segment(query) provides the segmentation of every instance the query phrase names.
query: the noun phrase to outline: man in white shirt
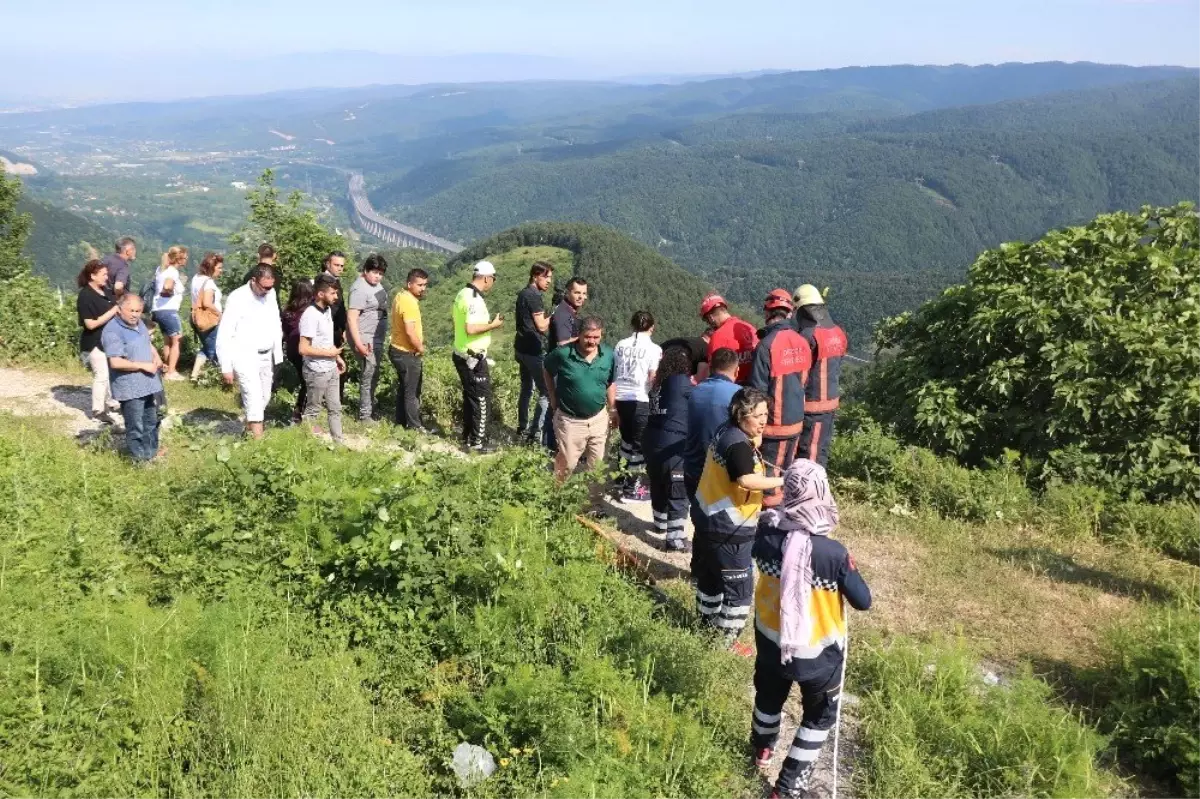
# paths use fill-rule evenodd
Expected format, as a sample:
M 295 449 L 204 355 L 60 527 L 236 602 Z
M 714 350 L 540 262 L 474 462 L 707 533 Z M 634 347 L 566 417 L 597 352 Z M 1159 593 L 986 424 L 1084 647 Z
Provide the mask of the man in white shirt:
M 263 436 L 265 410 L 271 395 L 274 366 L 283 361 L 281 318 L 274 290 L 275 276 L 271 266 L 260 264 L 251 270 L 248 282 L 232 292 L 227 299 L 218 330 L 216 349 L 225 384 L 232 386 L 236 378 L 240 391 L 248 432 L 256 439 Z
M 326 407 L 330 433 L 334 443 L 343 443 L 339 376 L 347 370 L 339 347 L 335 346 L 335 321 L 330 307 L 338 300 L 339 283 L 332 274 L 320 274 L 314 281 L 314 302 L 304 311 L 299 322 L 299 352 L 303 358 L 302 377 L 306 386 L 306 402 L 302 413 L 303 419 L 310 422 L 317 417 L 322 405 Z
M 649 491 L 645 481 L 645 461 L 640 443 L 649 418 L 649 389 L 654 379 L 662 353 L 662 348 L 651 340 L 656 322 L 649 311 L 636 311 L 631 320 L 633 335 L 620 341 L 614 351 L 615 369 L 615 396 L 621 440 L 618 459 L 625 461 L 626 476 L 623 482 L 622 498 L 626 501 L 649 501 Z

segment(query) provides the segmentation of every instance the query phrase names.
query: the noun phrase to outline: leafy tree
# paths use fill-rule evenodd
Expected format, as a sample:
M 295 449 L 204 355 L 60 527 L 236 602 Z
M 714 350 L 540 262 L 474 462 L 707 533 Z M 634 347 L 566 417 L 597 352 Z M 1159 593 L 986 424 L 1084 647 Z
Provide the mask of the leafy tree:
M 311 277 L 319 271 L 327 255 L 334 250 L 349 251 L 346 239 L 325 229 L 311 210 L 303 207 L 304 195 L 296 190 L 281 200 L 272 169 L 266 169 L 258 180 L 258 187 L 247 194 L 251 213 L 242 228 L 230 238 L 235 251 L 231 259 L 233 268 L 227 270 L 223 281 L 230 288 L 240 285 L 246 271 L 258 262 L 257 250 L 262 243 L 271 243 L 277 250 L 276 270 L 279 276 L 277 292 L 284 299 L 293 280 L 304 277 Z
M 77 340 L 77 330 L 73 316 L 60 294 L 51 289 L 45 279 L 31 275 L 31 261 L 22 254 L 30 231 L 30 217 L 16 210 L 22 189 L 20 181 L 0 174 L 0 360 L 8 362 L 31 362 L 55 359 L 71 355 Z
M 978 463 L 1016 449 L 1037 465 L 1040 479 L 1091 481 L 1133 498 L 1196 497 L 1200 492 L 1200 468 L 1196 461 L 1197 420 L 1200 416 L 1200 232 L 1194 205 L 1187 205 L 1101 215 L 1088 225 L 1053 231 L 1036 243 L 1010 243 L 983 253 L 970 269 L 968 283 L 951 288 L 916 311 L 885 321 L 876 333 L 879 347 L 897 352 L 868 375 L 865 395 L 874 414 L 891 424 L 906 438 Z
M 29 215 L 17 212 L 17 204 L 23 191 L 19 179 L 7 177 L 0 172 L 0 281 L 28 274 L 32 265 L 23 252 L 30 231 L 31 223 Z

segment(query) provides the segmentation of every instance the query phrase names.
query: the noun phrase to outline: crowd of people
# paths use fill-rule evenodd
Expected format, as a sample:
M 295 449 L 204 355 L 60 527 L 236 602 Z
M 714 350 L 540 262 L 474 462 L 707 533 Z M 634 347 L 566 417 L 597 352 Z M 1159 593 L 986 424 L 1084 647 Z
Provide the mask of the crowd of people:
M 839 377 L 848 342 L 815 286 L 772 290 L 764 300 L 762 329 L 736 316 L 719 293 L 704 297 L 699 309 L 703 333 L 656 344 L 653 312 L 639 309 L 615 348 L 605 344 L 605 323 L 585 312 L 589 284 L 575 275 L 547 307 L 555 269 L 541 260 L 531 266 L 528 285 L 516 296 L 513 349 L 520 373 L 518 432 L 522 444 L 548 449 L 557 481 L 604 464 L 611 430 L 619 431 L 620 500 L 649 503 L 665 551 L 690 554 L 699 618 L 734 650 L 754 607 L 756 695 L 751 737 L 760 766 L 770 759 L 779 732 L 782 706 L 793 682 L 802 686 L 804 715 L 776 786 L 778 796 L 791 796 L 806 788 L 822 744 L 836 716 L 846 630 L 842 599 L 859 609 L 870 607 L 870 593 L 845 548 L 828 537 L 839 519 L 825 470 L 839 402 Z M 394 423 L 424 432 L 420 411 L 425 340 L 420 309 L 430 275 L 413 268 L 393 298 L 384 286 L 388 263 L 375 253 L 364 259 L 347 295 L 342 291 L 347 255 L 331 251 L 313 278 L 294 280 L 282 309 L 276 294 L 275 249 L 266 243 L 242 283 L 224 298 L 218 283 L 224 268 L 222 255 L 207 253 L 191 282 L 191 326 L 198 345 L 193 380 L 211 362 L 240 394 L 248 435 L 261 438 L 278 366 L 287 359 L 301 379 L 292 421 L 314 424 L 323 409 L 331 438 L 340 443 L 348 357 L 359 366 L 359 422 L 378 423 L 376 393 L 384 349 L 397 375 Z M 145 463 L 160 455 L 158 431 L 165 381 L 185 380 L 178 372 L 188 249 L 172 246 L 140 294 L 130 291 L 130 263 L 137 253 L 135 240 L 123 237 L 106 259 L 89 261 L 78 274 L 81 359 L 93 373 L 92 412 L 103 423 L 121 410 L 130 458 Z M 489 310 L 486 298 L 496 285 L 496 266 L 481 260 L 454 298 L 452 358 L 462 389 L 461 445 L 467 452 L 490 453 L 492 345 L 506 318 Z M 162 352 L 153 347 L 144 312 L 163 334 Z M 690 542 L 685 531 L 689 517 L 695 532 Z

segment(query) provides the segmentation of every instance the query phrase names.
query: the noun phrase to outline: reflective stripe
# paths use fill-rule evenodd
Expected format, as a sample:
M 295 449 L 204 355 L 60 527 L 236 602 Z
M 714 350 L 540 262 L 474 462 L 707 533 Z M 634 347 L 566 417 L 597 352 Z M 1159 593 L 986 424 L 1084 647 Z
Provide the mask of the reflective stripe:
M 778 733 L 780 724 L 776 723 L 772 725 L 762 726 L 756 721 L 752 721 L 752 730 L 757 733 L 762 734 L 769 734 Z
M 719 604 L 724 600 L 724 593 L 714 596 L 708 595 L 697 589 L 696 594 L 698 600 L 708 603 L 714 603 Z
M 822 426 L 822 422 L 815 422 L 810 439 L 809 461 L 817 462 L 820 448 L 820 438 Z
M 666 512 L 653 511 L 653 517 L 655 521 L 665 521 L 669 515 Z
M 803 426 L 803 421 L 789 425 L 767 425 L 764 429 L 764 437 L 773 438 L 789 438 L 797 436 L 802 432 Z M 808 408 L 807 403 L 805 407 L 806 413 Z
M 815 414 L 831 412 L 837 410 L 840 406 L 840 399 L 834 397 L 834 399 L 814 401 L 806 401 L 804 408 L 805 414 Z
M 792 746 L 788 753 L 788 758 L 804 762 L 811 762 L 816 761 L 820 753 L 820 749 L 808 749 Z
M 753 713 L 755 719 L 760 721 L 764 724 L 773 724 L 778 725 L 782 717 L 782 712 L 774 714 L 767 714 L 763 713 L 755 706 Z
M 830 730 L 817 730 L 801 726 L 797 730 L 795 736 L 796 740 L 810 742 L 822 742 L 826 740 Z
M 702 604 L 698 604 L 698 611 L 702 616 L 709 617 L 713 617 L 718 616 L 720 611 L 719 607 L 713 608 L 708 607 Z
M 724 614 L 731 617 L 748 618 L 751 609 L 749 605 L 743 606 L 731 606 L 726 604 L 723 607 Z
M 745 624 L 745 618 L 728 618 L 723 615 L 715 619 L 715 625 L 720 628 L 730 630 L 740 630 Z

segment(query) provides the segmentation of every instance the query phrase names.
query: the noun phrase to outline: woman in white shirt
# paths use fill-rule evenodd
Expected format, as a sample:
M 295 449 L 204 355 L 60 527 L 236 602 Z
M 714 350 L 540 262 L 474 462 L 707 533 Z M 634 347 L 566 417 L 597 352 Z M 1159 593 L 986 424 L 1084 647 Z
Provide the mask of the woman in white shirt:
M 161 331 L 166 343 L 162 355 L 167 370 L 164 376 L 165 380 L 183 380 L 176 370 L 179 357 L 182 328 L 179 312 L 183 300 L 184 280 L 181 271 L 188 261 L 188 248 L 180 246 L 173 246 L 163 255 L 160 267 L 156 270 L 154 280 L 154 298 L 151 316 Z
M 192 381 L 197 382 L 206 362 L 211 361 L 217 364 L 216 343 L 218 328 L 222 312 L 222 293 L 216 281 L 222 275 L 224 259 L 221 254 L 210 252 L 205 255 L 198 268 L 197 274 L 193 279 L 190 292 L 191 302 L 191 322 L 200 348 L 196 355 L 191 374 Z
M 620 341 L 615 350 L 615 395 L 621 441 L 619 458 L 625 461 L 626 473 L 622 492 L 624 501 L 649 501 L 649 490 L 644 478 L 645 462 L 641 447 L 641 441 L 649 416 L 649 388 L 653 383 L 662 353 L 662 348 L 650 339 L 656 322 L 648 311 L 636 311 L 631 320 L 633 335 Z

